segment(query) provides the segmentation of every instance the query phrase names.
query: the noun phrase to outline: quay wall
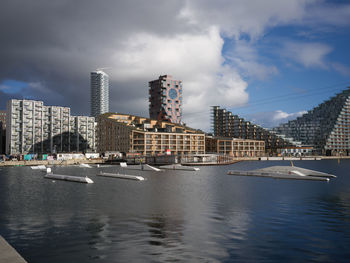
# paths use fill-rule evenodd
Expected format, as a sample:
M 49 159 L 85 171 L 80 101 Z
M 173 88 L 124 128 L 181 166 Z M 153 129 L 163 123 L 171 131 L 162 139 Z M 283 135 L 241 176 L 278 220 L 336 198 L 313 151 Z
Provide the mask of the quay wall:
M 101 164 L 105 162 L 103 159 L 83 160 L 85 159 L 78 159 L 74 160 L 41 160 L 21 161 L 10 161 L 0 162 L 0 167 L 13 166 L 27 166 L 46 165 L 67 165 L 86 164 Z

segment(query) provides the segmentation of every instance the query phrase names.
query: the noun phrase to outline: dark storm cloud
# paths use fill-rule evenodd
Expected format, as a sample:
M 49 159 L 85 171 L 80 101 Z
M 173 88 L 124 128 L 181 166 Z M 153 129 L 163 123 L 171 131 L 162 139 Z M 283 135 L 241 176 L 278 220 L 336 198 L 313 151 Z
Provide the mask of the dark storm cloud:
M 34 1 L 18 0 L 2 1 L 0 12 L 0 84 L 7 79 L 11 79 L 39 85 L 41 89 L 27 89 L 16 97 L 30 97 L 34 99 L 42 100 L 49 105 L 59 105 L 70 106 L 75 114 L 88 114 L 90 90 L 89 72 L 97 68 L 113 65 L 111 54 L 123 46 L 125 38 L 129 38 L 132 33 L 143 32 L 150 32 L 154 34 L 172 34 L 183 29 L 181 24 L 177 20 L 177 15 L 182 5 L 182 1 L 144 1 L 140 0 L 128 1 L 104 1 L 66 0 L 54 1 L 38 0 Z M 128 110 L 127 101 L 137 101 L 138 97 L 145 96 L 147 101 L 147 81 L 142 82 L 138 81 L 123 83 L 116 81 L 111 74 L 110 88 L 111 92 L 111 110 L 124 112 Z M 2 108 L 9 96 L 1 93 L 0 102 Z M 137 111 L 142 111 L 141 105 L 135 105 Z

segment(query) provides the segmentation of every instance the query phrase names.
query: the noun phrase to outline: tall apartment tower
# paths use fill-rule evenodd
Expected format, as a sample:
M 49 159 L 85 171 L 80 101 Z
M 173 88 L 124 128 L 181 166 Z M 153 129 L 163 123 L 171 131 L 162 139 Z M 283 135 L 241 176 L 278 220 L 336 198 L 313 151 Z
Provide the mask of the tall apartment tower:
M 96 126 L 94 117 L 80 116 L 70 116 L 70 108 L 66 107 L 52 106 L 45 106 L 42 101 L 24 100 L 19 100 L 11 99 L 7 104 L 6 154 L 46 153 L 95 151 L 96 147 L 95 142 L 95 130 Z
M 157 79 L 149 82 L 149 103 L 150 101 L 149 110 L 150 118 L 164 121 L 168 121 L 172 123 L 181 123 L 182 111 L 182 81 L 173 80 L 171 75 L 163 75 Z
M 102 114 L 109 112 L 109 78 L 107 74 L 101 70 L 97 70 L 93 72 L 91 72 L 91 115 L 92 117 L 96 117 Z

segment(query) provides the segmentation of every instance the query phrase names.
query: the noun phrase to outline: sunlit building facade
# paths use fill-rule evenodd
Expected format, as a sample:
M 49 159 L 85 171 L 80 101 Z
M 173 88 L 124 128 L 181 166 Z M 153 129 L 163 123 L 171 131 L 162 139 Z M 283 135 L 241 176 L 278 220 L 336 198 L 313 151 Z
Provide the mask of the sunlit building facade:
M 96 70 L 98 71 L 91 72 L 91 116 L 93 117 L 97 117 L 98 115 L 103 114 L 109 112 L 109 78 L 107 74 L 101 70 Z
M 205 134 L 201 131 L 190 128 L 186 126 L 163 121 L 156 120 L 127 114 L 113 113 L 108 114 L 100 115 L 97 119 L 97 143 L 99 152 L 114 151 L 136 153 L 140 153 L 146 156 L 150 156 L 162 154 L 182 155 L 197 154 L 205 154 Z
M 265 155 L 265 141 L 256 140 L 242 139 L 223 137 L 218 137 L 206 136 L 206 153 L 214 153 L 222 155 L 228 155 L 234 157 L 261 157 Z

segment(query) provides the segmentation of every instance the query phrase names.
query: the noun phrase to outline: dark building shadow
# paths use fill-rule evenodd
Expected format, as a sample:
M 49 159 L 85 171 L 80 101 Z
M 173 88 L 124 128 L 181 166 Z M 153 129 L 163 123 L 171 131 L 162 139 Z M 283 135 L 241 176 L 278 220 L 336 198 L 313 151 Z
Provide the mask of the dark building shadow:
M 82 152 L 84 153 L 93 151 L 93 150 L 88 143 L 83 137 L 82 135 L 70 132 L 64 132 L 64 133 L 56 135 L 53 137 L 37 143 L 33 145 L 30 149 L 29 153 L 47 153 L 78 152 Z

